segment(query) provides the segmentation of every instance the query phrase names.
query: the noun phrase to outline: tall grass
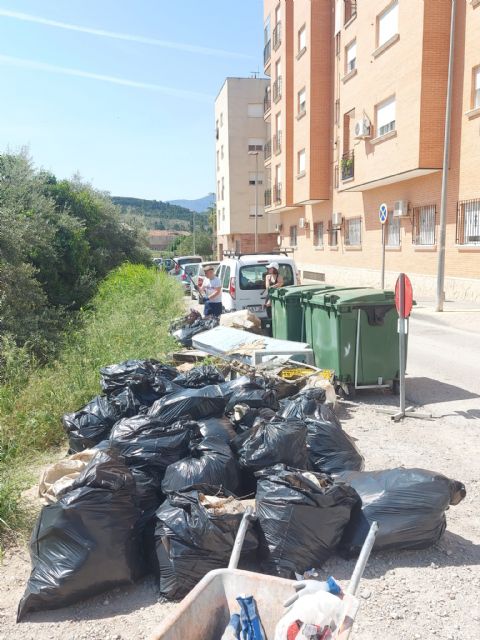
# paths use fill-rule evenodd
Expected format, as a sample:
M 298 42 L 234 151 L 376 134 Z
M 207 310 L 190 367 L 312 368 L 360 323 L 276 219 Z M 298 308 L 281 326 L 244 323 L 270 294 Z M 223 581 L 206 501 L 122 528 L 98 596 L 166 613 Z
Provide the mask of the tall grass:
M 0 388 L 0 530 L 19 526 L 19 493 L 25 482 L 19 470 L 32 463 L 36 454 L 65 441 L 60 419 L 64 413 L 75 410 L 100 393 L 99 367 L 131 358 L 162 358 L 167 351 L 173 347 L 173 342 L 167 332 L 169 321 L 183 310 L 182 296 L 177 283 L 162 272 L 137 265 L 126 264 L 112 272 L 102 283 L 90 307 L 81 313 L 80 326 L 68 337 L 58 359 L 48 367 L 36 368 L 23 350 L 15 357 L 14 352 L 6 350 L 10 373 Z

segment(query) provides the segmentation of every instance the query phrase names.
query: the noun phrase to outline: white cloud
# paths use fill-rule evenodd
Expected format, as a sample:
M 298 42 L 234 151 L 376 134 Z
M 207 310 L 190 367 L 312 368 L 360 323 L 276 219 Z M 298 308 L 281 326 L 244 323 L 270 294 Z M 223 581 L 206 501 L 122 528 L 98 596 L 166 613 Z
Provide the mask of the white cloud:
M 22 68 L 78 77 L 135 88 L 154 91 L 172 96 L 191 99 L 196 101 L 212 103 L 215 97 L 203 93 L 186 90 L 160 85 L 153 83 L 142 82 L 101 74 L 65 67 L 50 64 L 27 59 L 18 58 L 6 55 L 0 54 L 0 64 Z
M 254 57 L 245 54 L 191 44 L 161 40 L 154 38 L 122 33 L 99 29 L 48 19 L 33 15 L 0 8 L 0 16 L 62 29 L 79 32 L 101 37 L 135 42 L 198 54 L 214 56 L 247 59 L 251 59 Z

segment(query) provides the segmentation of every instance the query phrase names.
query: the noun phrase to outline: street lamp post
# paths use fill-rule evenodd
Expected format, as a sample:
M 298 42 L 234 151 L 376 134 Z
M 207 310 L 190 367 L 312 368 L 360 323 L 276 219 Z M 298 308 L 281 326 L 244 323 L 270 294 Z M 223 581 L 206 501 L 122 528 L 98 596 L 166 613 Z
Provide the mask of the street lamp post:
M 258 159 L 259 151 L 249 152 L 249 155 L 255 155 L 255 212 L 254 235 L 254 252 L 257 253 L 258 251 Z
M 440 214 L 438 248 L 437 271 L 436 312 L 442 312 L 444 307 L 445 295 L 444 289 L 445 271 L 446 218 L 448 179 L 449 160 L 450 154 L 450 139 L 452 100 L 453 80 L 454 54 L 455 30 L 456 6 L 456 0 L 452 0 L 451 7 L 450 41 L 448 70 L 445 123 L 444 136 L 444 145 L 442 179 L 441 191 Z

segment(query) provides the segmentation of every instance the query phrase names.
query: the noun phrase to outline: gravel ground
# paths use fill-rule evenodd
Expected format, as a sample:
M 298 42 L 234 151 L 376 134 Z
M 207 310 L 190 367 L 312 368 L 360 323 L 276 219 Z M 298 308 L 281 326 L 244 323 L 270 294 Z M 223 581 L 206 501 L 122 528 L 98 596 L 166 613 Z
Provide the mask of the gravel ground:
M 410 419 L 394 424 L 387 415 L 379 412 L 378 408 L 392 403 L 392 396 L 361 395 L 361 403 L 341 403 L 338 412 L 345 430 L 355 438 L 366 459 L 366 468 L 372 470 L 402 465 L 421 467 L 437 471 L 464 482 L 467 488 L 467 498 L 448 512 L 448 528 L 440 543 L 432 548 L 421 551 L 375 554 L 371 558 L 360 588 L 361 605 L 352 635 L 353 640 L 443 639 L 448 640 L 478 640 L 480 636 L 480 535 L 478 461 L 480 457 L 480 420 L 465 420 L 460 424 L 450 422 L 448 416 L 432 421 Z M 16 608 L 29 574 L 29 561 L 27 548 L 17 547 L 6 552 L 1 567 L 0 594 L 0 640 L 109 639 L 138 640 L 150 637 L 157 624 L 178 605 L 160 603 L 153 579 L 148 578 L 132 587 L 118 589 L 61 610 L 30 614 L 24 622 L 15 624 Z M 324 566 L 325 576 L 333 575 L 346 587 L 354 562 L 334 557 Z

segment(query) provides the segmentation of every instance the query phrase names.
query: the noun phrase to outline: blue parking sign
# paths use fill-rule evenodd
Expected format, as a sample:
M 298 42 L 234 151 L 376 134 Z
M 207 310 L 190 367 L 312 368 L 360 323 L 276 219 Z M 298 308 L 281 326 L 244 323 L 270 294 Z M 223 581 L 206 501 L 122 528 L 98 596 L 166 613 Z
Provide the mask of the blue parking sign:
M 382 203 L 379 208 L 379 218 L 380 222 L 382 225 L 386 223 L 388 216 L 388 208 L 386 203 Z

